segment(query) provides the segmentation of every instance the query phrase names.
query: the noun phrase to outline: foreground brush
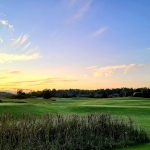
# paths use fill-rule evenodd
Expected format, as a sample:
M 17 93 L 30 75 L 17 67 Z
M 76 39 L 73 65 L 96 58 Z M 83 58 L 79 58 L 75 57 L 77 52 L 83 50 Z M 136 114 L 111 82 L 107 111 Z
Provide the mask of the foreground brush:
M 141 129 L 135 128 L 131 120 L 126 121 L 121 119 L 114 118 L 108 114 L 93 114 L 85 116 L 74 115 L 66 116 L 61 115 L 57 114 L 51 114 L 40 117 L 29 115 L 23 115 L 20 120 L 12 119 L 14 118 L 9 115 L 4 114 L 0 116 L 0 149 L 3 150 L 106 150 L 113 149 L 119 147 L 126 147 L 130 145 L 140 144 L 145 143 L 149 141 L 147 134 Z

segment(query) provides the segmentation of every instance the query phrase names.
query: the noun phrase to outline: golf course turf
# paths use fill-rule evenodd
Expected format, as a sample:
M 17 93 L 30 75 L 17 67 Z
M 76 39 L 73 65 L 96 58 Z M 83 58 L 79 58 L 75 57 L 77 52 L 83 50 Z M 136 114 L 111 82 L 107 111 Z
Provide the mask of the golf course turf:
M 130 97 L 126 98 L 110 98 L 106 99 L 82 98 L 54 98 L 47 100 L 45 100 L 41 98 L 19 100 L 5 99 L 1 99 L 0 108 L 0 113 L 10 113 L 14 116 L 18 118 L 23 113 L 29 113 L 37 115 L 40 115 L 50 113 L 60 113 L 65 115 L 66 114 L 73 114 L 77 113 L 78 114 L 99 113 L 109 113 L 113 115 L 115 115 L 126 118 L 126 117 L 130 117 L 134 121 L 136 126 L 138 127 L 142 127 L 148 134 L 150 137 L 150 116 L 149 118 L 150 112 L 150 99 L 148 98 L 133 98 Z M 144 145 L 139 145 L 127 148 L 121 149 L 124 150 L 148 150 L 150 149 L 150 145 L 149 143 Z

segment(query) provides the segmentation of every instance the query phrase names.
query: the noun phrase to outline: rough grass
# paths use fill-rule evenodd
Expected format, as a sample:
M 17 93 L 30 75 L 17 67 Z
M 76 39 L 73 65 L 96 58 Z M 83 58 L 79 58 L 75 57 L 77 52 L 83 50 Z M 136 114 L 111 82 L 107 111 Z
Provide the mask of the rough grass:
M 46 150 L 88 150 L 86 149 L 93 150 L 106 150 L 113 149 L 119 147 L 126 147 L 130 145 L 140 144 L 145 143 L 149 141 L 149 139 L 145 131 L 141 129 L 135 128 L 130 119 L 125 121 L 119 118 L 119 119 L 115 118 L 108 114 L 92 114 L 83 116 L 79 115 L 71 115 L 67 116 L 56 114 L 47 115 L 40 117 L 29 115 L 24 115 L 17 120 L 13 117 L 9 115 L 5 114 L 0 114 L 0 149 L 7 150 L 21 150 L 28 149 L 37 150 L 41 149 Z

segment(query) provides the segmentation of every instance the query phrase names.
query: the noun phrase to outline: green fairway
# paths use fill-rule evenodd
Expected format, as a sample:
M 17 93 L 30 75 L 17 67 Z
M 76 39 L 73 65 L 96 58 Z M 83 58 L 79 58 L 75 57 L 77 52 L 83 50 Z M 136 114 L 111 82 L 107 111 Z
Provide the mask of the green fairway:
M 133 119 L 137 126 L 139 126 L 145 129 L 149 135 L 150 137 L 150 119 L 149 114 L 150 116 L 150 99 L 138 98 L 118 98 L 102 99 L 82 98 L 69 98 L 65 99 L 61 98 L 54 98 L 51 100 L 46 100 L 42 99 L 37 99 L 16 100 L 5 99 L 2 99 L 2 101 L 0 104 L 0 113 L 7 112 L 7 113 L 11 113 L 16 116 L 18 117 L 23 113 L 30 113 L 38 115 L 41 115 L 47 113 L 61 113 L 65 114 L 78 113 L 80 114 L 91 113 L 99 112 L 110 113 L 114 115 L 126 117 L 130 117 Z M 150 144 L 145 144 L 147 145 L 142 145 L 134 147 L 132 147 L 124 149 L 125 150 L 149 150 L 150 148 Z

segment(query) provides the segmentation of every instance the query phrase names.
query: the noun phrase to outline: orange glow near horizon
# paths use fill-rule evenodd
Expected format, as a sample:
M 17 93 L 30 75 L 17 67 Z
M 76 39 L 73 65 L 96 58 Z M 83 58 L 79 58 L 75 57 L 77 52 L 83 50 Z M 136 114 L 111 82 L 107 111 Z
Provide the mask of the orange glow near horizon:
M 135 65 L 128 65 L 126 68 L 124 64 L 120 66 L 109 66 L 100 68 L 94 67 L 96 66 L 85 68 L 81 71 L 77 72 L 71 71 L 71 69 L 61 70 L 59 74 L 59 69 L 57 70 L 55 69 L 50 71 L 46 70 L 41 71 L 41 73 L 33 71 L 29 72 L 17 71 L 4 71 L 6 72 L 0 74 L 1 78 L 0 90 L 4 90 L 15 91 L 18 89 L 23 89 L 26 91 L 34 90 L 51 89 L 55 88 L 56 89 L 92 89 L 111 88 L 130 87 L 134 88 L 143 87 L 150 87 L 150 84 L 143 80 L 140 80 L 138 72 L 145 66 L 140 65 L 140 69 L 139 66 L 132 67 Z M 148 66 L 147 65 L 145 69 L 147 69 Z M 53 72 L 53 74 L 50 73 Z

